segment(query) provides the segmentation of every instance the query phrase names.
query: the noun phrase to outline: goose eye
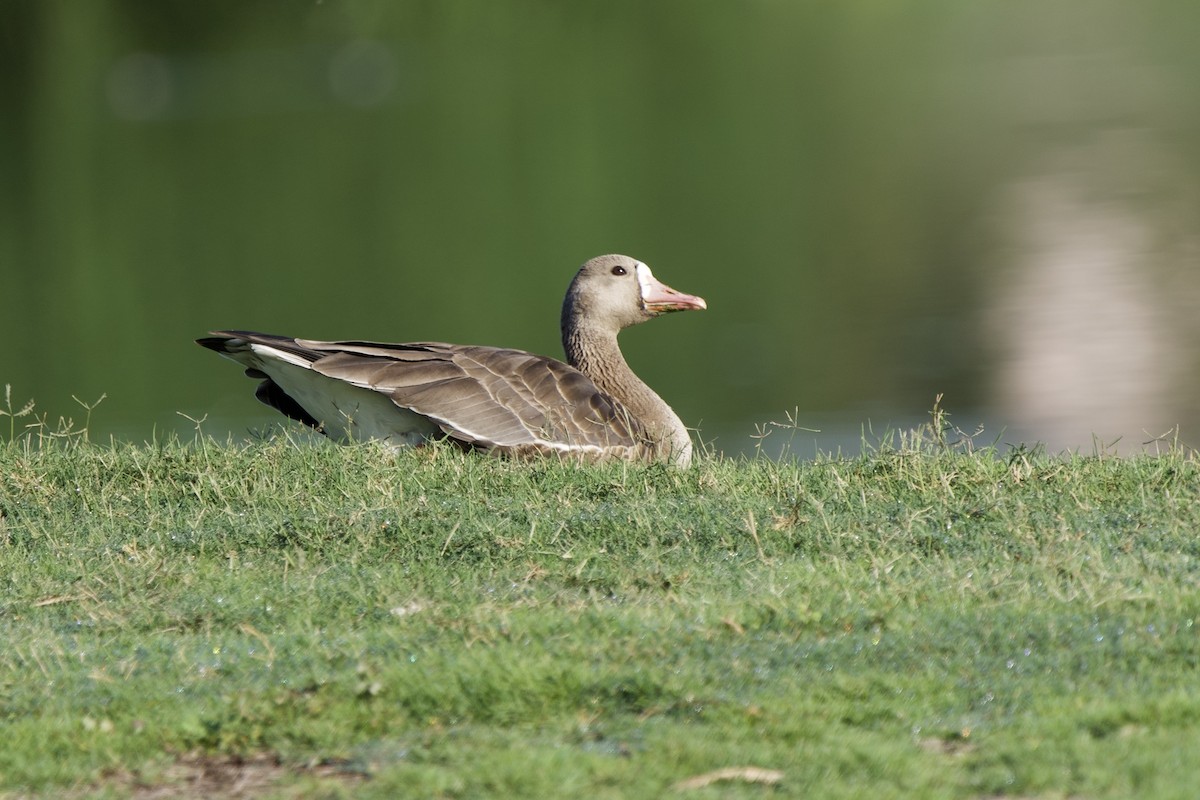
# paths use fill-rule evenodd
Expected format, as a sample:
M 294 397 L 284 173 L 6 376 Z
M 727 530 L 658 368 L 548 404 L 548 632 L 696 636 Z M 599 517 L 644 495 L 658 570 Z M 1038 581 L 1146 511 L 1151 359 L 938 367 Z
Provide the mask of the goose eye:
M 623 276 L 627 274 L 627 270 L 622 266 L 614 266 L 611 271 L 612 274 L 618 276 Z

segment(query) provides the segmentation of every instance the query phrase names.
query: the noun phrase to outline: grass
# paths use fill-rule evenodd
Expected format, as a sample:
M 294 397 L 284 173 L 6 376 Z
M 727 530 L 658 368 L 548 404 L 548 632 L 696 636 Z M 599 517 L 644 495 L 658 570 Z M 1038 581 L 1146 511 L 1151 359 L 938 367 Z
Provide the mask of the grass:
M 980 452 L 952 445 L 939 418 L 930 429 L 855 457 L 804 462 L 703 458 L 687 472 L 657 466 L 512 463 L 436 447 L 396 454 L 371 446 L 338 448 L 278 437 L 254 443 L 91 444 L 79 436 L 7 439 L 0 451 L 0 797 L 590 797 L 1018 798 L 1193 797 L 1200 749 L 1200 464 L 1182 449 L 1133 458 Z

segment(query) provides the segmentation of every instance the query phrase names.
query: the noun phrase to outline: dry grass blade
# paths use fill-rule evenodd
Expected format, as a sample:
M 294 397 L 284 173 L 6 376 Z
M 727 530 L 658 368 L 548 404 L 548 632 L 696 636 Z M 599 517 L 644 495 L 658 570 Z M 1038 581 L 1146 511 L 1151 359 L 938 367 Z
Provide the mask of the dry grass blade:
M 672 788 L 677 791 L 686 791 L 704 788 L 715 783 L 725 781 L 739 781 L 772 785 L 780 783 L 785 775 L 782 771 L 749 766 L 747 767 L 729 767 L 720 769 L 690 778 L 675 784 Z
M 42 598 L 33 602 L 30 606 L 37 608 L 65 603 L 77 602 L 81 600 L 86 599 L 86 595 L 56 595 Z

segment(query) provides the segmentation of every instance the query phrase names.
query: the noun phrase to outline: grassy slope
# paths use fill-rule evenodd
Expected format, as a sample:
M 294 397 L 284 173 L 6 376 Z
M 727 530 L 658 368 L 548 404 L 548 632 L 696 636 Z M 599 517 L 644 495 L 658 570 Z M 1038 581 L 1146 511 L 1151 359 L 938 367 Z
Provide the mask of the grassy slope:
M 376 448 L 305 447 L 281 441 L 248 446 L 0 445 L 0 794 L 91 787 L 119 796 L 172 781 L 172 765 L 189 754 L 276 754 L 289 766 L 333 763 L 366 781 L 299 771 L 274 786 L 280 796 L 659 797 L 683 779 L 733 765 L 782 770 L 774 788 L 737 779 L 686 793 L 695 797 L 1132 797 L 1193 797 L 1200 740 L 1200 591 L 1200 467 L 1184 453 L 1127 459 L 971 455 L 928 446 L 883 450 L 867 457 L 806 463 L 706 460 L 687 472 L 654 467 L 507 463 L 436 448 L 394 456 Z

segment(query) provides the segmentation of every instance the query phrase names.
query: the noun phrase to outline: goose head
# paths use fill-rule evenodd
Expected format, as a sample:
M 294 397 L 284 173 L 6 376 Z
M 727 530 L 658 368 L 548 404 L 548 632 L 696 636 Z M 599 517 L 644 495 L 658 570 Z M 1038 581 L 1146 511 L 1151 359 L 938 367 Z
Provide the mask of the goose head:
M 584 325 L 615 333 L 623 328 L 640 323 L 666 312 L 705 309 L 707 305 L 702 298 L 678 292 L 657 280 L 647 265 L 629 256 L 612 254 L 593 258 L 584 264 L 573 279 L 564 302 L 562 321 L 564 330 Z

